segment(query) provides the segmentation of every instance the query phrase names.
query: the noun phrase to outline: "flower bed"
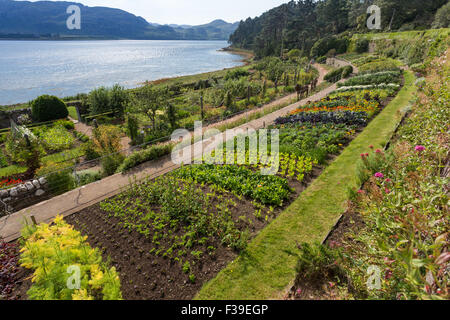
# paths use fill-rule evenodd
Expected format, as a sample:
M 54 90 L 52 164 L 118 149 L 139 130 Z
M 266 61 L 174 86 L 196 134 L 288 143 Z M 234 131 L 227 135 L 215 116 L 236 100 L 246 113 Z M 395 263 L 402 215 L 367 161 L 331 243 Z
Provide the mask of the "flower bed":
M 425 88 L 421 88 L 411 115 L 399 129 L 392 142 L 392 147 L 386 152 L 369 145 L 370 152 L 361 154 L 358 177 L 363 186 L 360 190 L 350 190 L 352 204 L 325 245 L 302 246 L 297 270 L 299 275 L 292 294 L 300 299 L 306 294 L 315 298 L 413 300 L 448 300 L 450 296 L 448 267 L 450 263 L 448 205 L 449 201 L 448 186 L 450 182 L 448 138 L 450 115 L 448 104 L 449 87 L 448 78 L 448 54 L 444 64 L 434 65 L 427 80 Z M 305 274 L 312 275 L 312 281 L 306 279 Z

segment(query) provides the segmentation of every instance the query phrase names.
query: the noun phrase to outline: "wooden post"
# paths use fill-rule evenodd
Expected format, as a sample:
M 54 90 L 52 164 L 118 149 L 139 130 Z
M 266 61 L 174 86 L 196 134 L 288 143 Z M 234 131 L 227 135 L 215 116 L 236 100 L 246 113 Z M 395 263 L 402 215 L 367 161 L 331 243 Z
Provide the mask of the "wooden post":
M 83 117 L 82 119 L 81 114 L 78 106 L 75 106 L 76 111 L 78 119 L 79 122 L 83 122 Z
M 201 111 L 201 120 L 205 119 L 204 118 L 204 111 L 203 100 L 203 96 L 200 97 Z
M 31 215 L 30 217 L 32 221 L 33 225 L 35 225 L 36 227 L 37 223 L 34 215 Z

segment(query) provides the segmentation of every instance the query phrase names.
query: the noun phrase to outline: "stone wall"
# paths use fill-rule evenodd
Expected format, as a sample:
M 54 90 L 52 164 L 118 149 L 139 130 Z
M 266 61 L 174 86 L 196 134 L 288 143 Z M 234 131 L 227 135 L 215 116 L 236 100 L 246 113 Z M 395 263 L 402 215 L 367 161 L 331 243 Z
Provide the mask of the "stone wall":
M 0 189 L 0 200 L 8 207 L 6 211 L 17 211 L 21 207 L 26 204 L 40 200 L 47 195 L 48 187 L 48 182 L 44 177 L 39 179 L 31 180 L 18 185 L 12 188 L 8 189 Z M 0 207 L 0 212 L 4 210 L 4 207 Z

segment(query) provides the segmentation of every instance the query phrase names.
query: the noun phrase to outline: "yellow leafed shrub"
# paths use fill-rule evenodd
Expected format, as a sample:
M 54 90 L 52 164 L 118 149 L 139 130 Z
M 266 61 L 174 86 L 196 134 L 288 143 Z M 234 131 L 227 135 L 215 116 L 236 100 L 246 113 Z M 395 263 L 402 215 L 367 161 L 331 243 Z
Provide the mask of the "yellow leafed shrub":
M 33 270 L 32 286 L 28 292 L 29 299 L 34 300 L 121 300 L 120 281 L 118 275 L 114 267 L 108 268 L 106 264 L 102 262 L 102 257 L 99 251 L 90 247 L 86 242 L 87 238 L 64 221 L 62 216 L 57 216 L 52 225 L 46 224 L 41 224 L 35 227 L 28 226 L 21 232 L 25 242 L 21 250 L 21 266 Z

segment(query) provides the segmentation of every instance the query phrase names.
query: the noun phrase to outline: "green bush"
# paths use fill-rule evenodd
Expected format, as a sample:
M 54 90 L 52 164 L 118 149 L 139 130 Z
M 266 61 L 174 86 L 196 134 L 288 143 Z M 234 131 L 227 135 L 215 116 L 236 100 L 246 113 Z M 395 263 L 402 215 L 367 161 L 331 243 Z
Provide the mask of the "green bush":
M 101 180 L 103 176 L 102 176 L 101 172 L 97 171 L 89 170 L 87 170 L 78 174 L 79 183 L 78 184 L 79 186 L 83 186 L 97 181 Z
M 345 66 L 332 71 L 327 74 L 324 78 L 326 81 L 331 82 L 336 82 L 342 79 L 343 78 L 347 78 L 353 71 L 353 67 L 351 66 Z
M 100 157 L 100 153 L 97 150 L 92 140 L 90 140 L 85 144 L 83 146 L 83 153 L 85 154 L 86 158 L 88 161 L 97 159 Z
M 317 63 L 322 64 L 326 62 L 327 58 L 326 56 L 320 56 L 322 57 L 318 57 L 316 60 Z
M 366 39 L 360 39 L 356 41 L 355 49 L 357 53 L 364 53 L 368 51 L 369 47 L 369 41 Z
M 4 168 L 8 166 L 9 165 L 4 155 L 2 154 L 4 153 L 0 154 L 0 168 Z
M 32 116 L 34 120 L 39 122 L 43 122 L 65 118 L 69 115 L 67 107 L 65 103 L 60 99 L 58 97 L 46 95 L 42 95 L 36 99 L 31 102 Z
M 117 172 L 124 172 L 133 168 L 139 165 L 148 161 L 154 160 L 166 155 L 170 154 L 173 148 L 173 144 L 167 144 L 165 145 L 159 145 L 153 146 L 148 149 L 143 150 L 135 152 L 126 158 L 121 165 L 117 170 Z
M 332 249 L 327 246 L 317 243 L 313 244 L 303 243 L 300 249 L 300 254 L 296 269 L 299 278 L 309 281 L 316 281 L 324 279 L 338 279 L 343 280 L 347 278 L 346 273 L 339 263 L 342 259 L 341 253 L 337 250 Z
M 245 77 L 251 74 L 246 70 L 241 68 L 240 68 L 234 70 L 228 71 L 225 77 L 225 80 L 231 80 L 229 79 L 236 80 L 242 78 L 240 77 Z
M 62 126 L 68 130 L 73 130 L 75 129 L 75 125 L 72 121 L 68 120 L 60 120 L 56 122 L 55 121 L 54 126 Z
M 104 177 L 105 176 L 109 176 L 114 174 L 119 166 L 121 165 L 124 160 L 124 156 L 121 154 L 114 154 L 105 156 L 101 159 L 101 164 Z
M 49 192 L 54 195 L 62 194 L 71 190 L 76 187 L 75 179 L 74 179 L 72 167 L 68 167 L 67 164 L 62 164 L 50 163 L 45 166 L 41 168 L 37 171 L 36 176 L 41 177 L 45 177 L 48 183 L 49 188 Z
M 347 67 L 343 67 L 343 69 L 341 77 L 342 78 L 344 79 L 351 75 L 353 72 L 353 67 L 351 66 L 345 66 Z

